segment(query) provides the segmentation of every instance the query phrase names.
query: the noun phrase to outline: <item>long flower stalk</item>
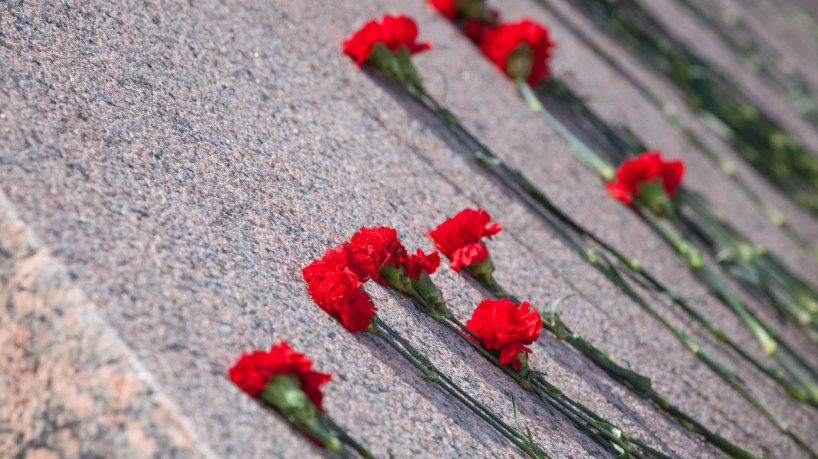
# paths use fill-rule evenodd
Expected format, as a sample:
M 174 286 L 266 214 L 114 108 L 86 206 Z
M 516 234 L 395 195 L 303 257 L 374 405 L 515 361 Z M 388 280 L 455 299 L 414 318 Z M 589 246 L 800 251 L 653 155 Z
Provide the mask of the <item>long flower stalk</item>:
M 753 243 L 736 229 L 719 217 L 707 201 L 698 193 L 685 189 L 682 185 L 676 200 L 680 208 L 688 213 L 678 212 L 678 219 L 672 222 L 680 229 L 695 236 L 728 271 L 742 282 L 760 290 L 767 296 L 770 303 L 803 329 L 812 341 L 818 340 L 813 324 L 818 321 L 818 290 L 786 268 L 772 253 Z M 546 86 L 539 98 L 553 100 L 562 106 L 555 106 L 554 110 L 562 109 L 563 118 L 576 129 L 589 124 L 603 138 L 598 142 L 599 150 L 612 162 L 621 163 L 633 155 L 648 150 L 635 136 L 615 131 L 592 112 L 563 84 L 552 82 Z M 792 240 L 816 255 L 815 249 L 799 236 Z M 546 121 L 553 122 L 553 116 L 549 116 Z M 786 231 L 790 227 L 786 224 L 782 227 Z M 561 123 L 557 123 L 561 129 L 566 129 Z
M 813 341 L 818 339 L 815 327 L 817 293 L 815 289 L 785 268 L 775 257 L 764 250 L 754 246 L 736 230 L 720 219 L 702 197 L 683 188 L 678 201 L 691 207 L 691 213 L 699 218 L 700 223 L 682 215 L 683 226 L 679 221 L 674 222 L 677 226 L 699 235 L 703 242 L 710 245 L 712 253 L 727 270 L 740 280 L 764 291 L 771 304 L 801 327 L 807 337 Z M 774 356 L 804 387 L 810 394 L 813 405 L 818 399 L 818 387 L 799 371 L 790 371 L 794 367 L 785 363 L 770 338 L 773 333 L 766 327 L 760 325 L 758 321 L 715 275 L 712 271 L 701 263 L 699 252 L 678 233 L 669 227 L 642 205 L 639 212 L 669 241 L 676 251 L 694 271 L 703 271 L 703 276 L 712 292 L 739 315 L 757 337 L 768 355 Z M 609 173 L 602 158 L 597 155 L 543 107 L 524 83 L 521 92 L 531 108 L 540 115 L 573 145 L 572 150 L 580 160 L 592 166 L 606 179 Z M 817 373 L 798 355 L 787 346 L 788 351 L 813 377 Z M 611 134 L 609 128 L 604 134 L 616 145 L 627 145 L 628 141 Z M 723 249 L 716 245 L 716 238 L 729 248 Z M 724 253 L 737 253 L 741 255 L 728 257 Z M 617 151 L 612 148 L 601 150 L 606 152 Z M 707 230 L 702 230 L 702 225 L 708 225 Z M 627 151 L 620 154 L 627 156 Z M 632 146 L 630 152 L 636 151 Z
M 420 372 L 424 380 L 440 387 L 467 407 L 509 441 L 516 446 L 526 454 L 535 459 L 548 458 L 546 454 L 540 450 L 529 433 L 524 434 L 504 421 L 484 405 L 471 396 L 436 367 L 432 363 L 427 357 L 418 351 L 395 331 L 378 317 L 376 321 L 378 330 L 375 334 L 381 338 L 400 354 L 405 359 Z
M 435 310 L 422 296 L 414 295 L 414 303 L 419 309 L 448 328 L 485 358 L 513 379 L 523 388 L 528 391 L 533 391 L 540 396 L 548 409 L 555 409 L 581 430 L 585 432 L 599 444 L 618 456 L 624 454 L 630 457 L 666 458 L 667 456 L 651 448 L 639 441 L 630 439 L 624 431 L 578 402 L 563 394 L 561 390 L 549 383 L 540 375 L 534 372 L 523 375 L 506 365 L 502 365 L 493 354 L 477 343 L 474 339 L 480 340 L 476 335 L 454 317 L 437 316 L 428 312 Z
M 696 434 L 701 436 L 708 442 L 720 449 L 732 458 L 756 458 L 760 457 L 731 442 L 723 437 L 709 430 L 696 420 L 673 405 L 653 388 L 651 379 L 632 370 L 624 368 L 613 360 L 603 351 L 595 347 L 578 333 L 571 330 L 560 318 L 556 310 L 557 303 L 564 298 L 556 301 L 550 310 L 540 310 L 544 326 L 553 336 L 570 344 L 570 346 L 587 357 L 613 379 L 627 388 L 638 397 L 654 402 L 655 406 L 667 413 L 675 419 L 684 427 Z M 492 279 L 472 277 L 493 295 L 499 298 L 506 298 L 515 303 L 520 304 L 520 300 L 510 294 Z M 687 338 L 691 345 L 695 344 Z M 736 377 L 731 374 L 731 380 Z
M 681 307 L 684 312 L 702 324 L 721 341 L 727 342 L 731 348 L 742 349 L 724 335 L 723 331 L 713 326 L 687 304 L 680 295 L 672 295 L 668 289 L 662 287 L 637 261 L 625 256 L 579 225 L 558 209 L 543 192 L 536 187 L 521 173 L 509 167 L 461 125 L 453 114 L 441 106 L 433 99 L 427 96 L 422 98 L 416 98 L 418 103 L 439 119 L 447 129 L 473 156 L 480 165 L 520 198 L 538 216 L 557 232 L 561 238 L 610 279 L 612 275 L 600 266 L 598 253 L 580 242 L 579 238 L 586 237 L 623 264 L 633 276 L 644 277 L 647 285 L 660 293 L 672 296 L 676 305 Z M 802 402 L 807 398 L 804 388 L 799 388 L 780 375 L 742 351 L 740 355 L 755 367 L 763 370 L 765 374 L 784 388 L 789 395 Z M 645 309 L 649 308 L 648 303 L 644 301 L 635 293 L 626 291 L 632 297 L 640 298 L 636 302 Z M 664 322 L 675 336 L 681 336 L 677 331 Z M 657 317 L 651 307 L 648 312 Z M 573 236 L 571 230 L 578 235 Z

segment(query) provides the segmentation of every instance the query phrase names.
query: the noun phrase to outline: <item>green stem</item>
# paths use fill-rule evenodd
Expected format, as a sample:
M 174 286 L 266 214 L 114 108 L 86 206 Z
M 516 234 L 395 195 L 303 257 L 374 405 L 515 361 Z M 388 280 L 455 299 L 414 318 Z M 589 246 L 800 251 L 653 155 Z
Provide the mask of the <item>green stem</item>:
M 638 201 L 634 201 L 633 205 L 638 209 L 641 215 L 671 243 L 679 255 L 681 255 L 690 268 L 695 270 L 701 268 L 703 265 L 701 254 L 692 244 L 684 239 L 673 229 L 655 215 L 654 212 L 642 204 Z
M 349 446 L 365 459 L 372 459 L 374 455 L 350 436 L 339 426 L 331 418 L 327 416 L 327 422 L 330 428 L 336 433 L 340 440 Z
M 774 356 L 785 369 L 791 374 L 807 389 L 814 401 L 818 402 L 818 388 L 812 382 L 798 367 L 779 351 Z
M 527 437 L 510 426 L 487 408 L 469 395 L 449 378 L 435 367 L 428 358 L 419 352 L 390 327 L 378 318 L 379 327 L 386 332 L 381 336 L 409 362 L 424 374 L 423 379 L 438 385 L 465 405 L 507 439 L 524 452 L 535 459 L 548 459 L 548 456 L 541 452 L 537 446 L 537 452 L 528 444 Z
M 709 267 L 704 266 L 699 271 L 707 281 L 708 284 L 717 296 L 731 308 L 742 320 L 753 333 L 761 345 L 765 353 L 770 356 L 774 355 L 778 348 L 778 344 L 768 331 L 746 308 L 729 290 L 725 284 L 712 272 Z
M 572 153 L 582 162 L 598 171 L 603 178 L 608 181 L 612 180 L 615 176 L 614 169 L 595 153 L 582 141 L 578 138 L 549 112 L 541 103 L 528 84 L 524 82 L 518 84 L 519 91 L 531 110 L 545 119 L 548 124 L 568 143 Z

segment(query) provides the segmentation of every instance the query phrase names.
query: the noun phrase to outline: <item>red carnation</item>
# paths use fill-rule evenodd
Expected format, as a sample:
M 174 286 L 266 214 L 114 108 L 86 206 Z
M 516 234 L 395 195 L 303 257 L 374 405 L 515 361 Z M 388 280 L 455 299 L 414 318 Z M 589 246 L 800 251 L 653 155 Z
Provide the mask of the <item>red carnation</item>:
M 344 271 L 354 273 L 348 266 L 348 251 L 346 245 L 333 248 L 327 250 L 322 258 L 316 260 L 306 267 L 301 270 L 304 278 L 308 283 L 312 283 L 314 280 L 319 281 L 322 276 L 335 271 Z
M 519 371 L 521 367 L 521 361 L 515 357 L 520 353 L 531 354 L 531 350 L 525 346 L 531 344 L 538 339 L 543 324 L 540 316 L 536 309 L 530 308 L 529 302 L 524 302 L 519 306 L 504 298 L 500 300 L 487 299 L 481 302 L 474 311 L 470 320 L 466 323 L 466 327 L 483 341 L 483 345 L 488 349 L 499 351 L 500 355 L 500 363 L 504 365 L 511 363 L 515 370 Z
M 427 275 L 431 275 L 435 273 L 440 264 L 440 258 L 437 251 L 431 253 L 427 255 L 418 247 L 416 254 L 410 255 L 407 257 L 403 265 L 404 272 L 407 276 L 416 280 L 420 280 L 421 276 L 424 271 Z
M 645 193 L 651 193 L 650 185 L 658 182 L 668 197 L 673 197 L 677 190 L 684 174 L 684 163 L 678 160 L 670 161 L 662 161 L 660 149 L 642 154 L 635 158 L 624 161 L 616 171 L 616 180 L 607 184 L 607 188 L 610 194 L 626 204 L 631 204 L 634 198 L 644 199 L 649 206 L 653 207 L 650 202 L 662 197 L 645 196 Z
M 275 376 L 285 374 L 297 376 L 301 383 L 301 389 L 318 409 L 323 412 L 322 401 L 323 396 L 320 387 L 331 379 L 331 374 L 317 372 L 312 370 L 312 362 L 306 356 L 291 349 L 285 341 L 271 348 L 269 352 L 255 351 L 249 354 L 244 353 L 229 371 L 230 379 L 250 396 L 255 398 L 259 396 L 264 389 L 267 382 Z
M 323 258 L 315 261 L 303 269 L 302 273 L 308 284 L 308 291 L 316 303 L 326 312 L 336 318 L 348 329 L 352 332 L 356 332 L 364 330 L 369 326 L 371 317 L 375 316 L 377 310 L 374 306 L 368 294 L 359 288 L 364 284 L 346 263 L 350 253 L 348 245 L 327 250 Z
M 349 266 L 358 276 L 360 280 L 364 282 L 369 279 L 375 280 L 383 285 L 387 285 L 380 278 L 380 270 L 388 261 L 399 268 L 407 257 L 407 253 L 405 248 L 398 239 L 396 230 L 388 227 L 362 227 L 351 239 L 347 250 Z
M 490 239 L 502 229 L 498 223 L 486 226 L 491 219 L 490 215 L 483 210 L 465 209 L 455 216 L 443 222 L 435 229 L 428 233 L 439 250 L 452 261 L 451 268 L 457 271 L 464 267 L 485 261 L 489 256 L 487 248 L 480 242 L 484 236 Z
M 380 22 L 373 20 L 369 21 L 360 29 L 351 35 L 343 44 L 343 51 L 360 66 L 369 56 L 378 42 L 383 42 L 390 52 L 394 53 L 398 51 L 400 47 L 405 46 L 410 54 L 415 54 L 432 48 L 429 42 L 417 43 L 418 31 L 416 23 L 412 18 L 405 16 L 398 16 L 384 15 Z
M 489 59 L 509 76 L 516 79 L 524 79 L 533 87 L 550 74 L 548 63 L 552 50 L 557 44 L 550 40 L 548 30 L 542 26 L 530 20 L 525 19 L 515 23 L 503 24 L 485 31 L 480 42 L 480 48 Z

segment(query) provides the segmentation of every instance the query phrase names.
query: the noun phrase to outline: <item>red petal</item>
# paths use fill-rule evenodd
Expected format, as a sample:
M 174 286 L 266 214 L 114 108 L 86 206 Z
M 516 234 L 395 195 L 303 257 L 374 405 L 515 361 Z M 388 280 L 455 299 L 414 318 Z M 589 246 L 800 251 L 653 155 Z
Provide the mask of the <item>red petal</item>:
M 664 184 L 664 187 L 669 196 L 673 197 L 681 183 L 685 170 L 685 166 L 683 162 L 678 160 L 673 161 L 668 161 L 663 163 L 661 168 L 660 175 Z
M 477 243 L 469 244 L 458 249 L 453 253 L 450 267 L 456 271 L 459 271 L 462 267 L 466 267 L 472 264 L 484 261 L 489 257 L 488 249 L 483 244 Z

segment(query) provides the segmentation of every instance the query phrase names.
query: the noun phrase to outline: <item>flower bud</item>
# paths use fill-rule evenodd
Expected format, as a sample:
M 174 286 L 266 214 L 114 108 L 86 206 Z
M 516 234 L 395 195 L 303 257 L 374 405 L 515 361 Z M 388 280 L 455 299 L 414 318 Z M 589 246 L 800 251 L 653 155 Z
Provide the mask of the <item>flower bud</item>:
M 297 376 L 290 374 L 280 374 L 269 380 L 260 395 L 261 400 L 273 406 L 293 422 L 305 428 L 308 433 L 329 449 L 336 452 L 341 450 L 341 443 L 329 430 L 322 415 L 301 388 L 301 382 Z
M 817 302 L 811 298 L 800 289 L 799 289 L 794 292 L 796 298 L 806 309 L 814 314 L 818 312 L 818 302 Z
M 506 57 L 506 69 L 508 73 L 514 80 L 522 82 L 527 81 L 532 70 L 532 51 L 530 46 L 526 43 L 522 43 Z
M 485 282 L 493 281 L 493 273 L 495 269 L 490 254 L 484 261 L 471 264 L 467 267 L 471 273 L 478 281 Z
M 441 292 L 438 288 L 432 281 L 426 272 L 422 272 L 420 280 L 411 279 L 412 285 L 416 294 L 421 297 L 426 304 L 431 308 L 430 314 L 436 318 L 441 317 L 451 318 L 452 316 L 446 305 Z
M 397 268 L 393 263 L 389 262 L 380 268 L 380 276 L 386 281 L 389 286 L 399 291 L 410 294 L 414 294 L 413 284 L 412 280 L 407 276 L 402 268 Z
M 627 259 L 627 263 L 630 270 L 636 273 L 637 273 L 641 272 L 642 268 L 641 262 L 639 260 L 633 259 Z
M 402 82 L 403 80 L 403 76 L 400 64 L 395 54 L 392 53 L 383 42 L 377 42 L 374 46 L 371 52 L 367 57 L 367 61 L 389 78 Z
M 673 215 L 674 211 L 670 198 L 665 189 L 661 179 L 655 178 L 639 185 L 639 190 L 638 199 L 657 215 L 662 215 L 666 216 Z
M 514 358 L 519 362 L 520 366 L 518 371 L 522 376 L 526 376 L 528 374 L 529 370 L 527 354 L 524 352 L 519 352 Z

